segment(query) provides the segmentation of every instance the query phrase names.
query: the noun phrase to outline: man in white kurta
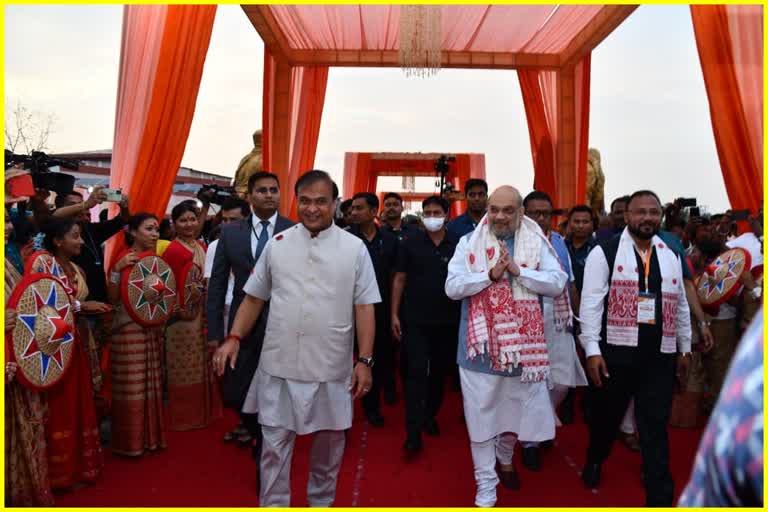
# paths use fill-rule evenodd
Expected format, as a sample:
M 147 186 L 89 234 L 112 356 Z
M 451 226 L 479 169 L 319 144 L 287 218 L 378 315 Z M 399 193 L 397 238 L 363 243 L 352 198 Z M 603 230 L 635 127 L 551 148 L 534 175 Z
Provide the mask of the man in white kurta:
M 466 421 L 470 439 L 477 487 L 475 505 L 482 507 L 494 507 L 496 500 L 496 489 L 500 475 L 505 486 L 512 488 L 519 486 L 512 462 L 513 450 L 518 437 L 531 441 L 543 441 L 553 438 L 555 422 L 546 380 L 523 383 L 521 377 L 522 369 L 519 365 L 509 371 L 497 371 L 492 368 L 488 353 L 478 355 L 470 359 L 467 354 L 467 340 L 469 325 L 469 302 L 471 297 L 480 293 L 500 279 L 516 280 L 532 294 L 553 297 L 560 294 L 567 280 L 551 247 L 546 244 L 541 245 L 538 268 L 527 268 L 511 262 L 505 267 L 500 263 L 482 272 L 472 271 L 467 262 L 471 233 L 461 239 L 449 264 L 446 292 L 451 299 L 462 300 L 462 310 L 457 361 L 459 365 Z M 487 220 L 497 239 L 504 241 L 509 255 L 514 255 L 515 238 L 523 217 L 522 199 L 518 191 L 511 187 L 500 187 L 489 197 Z M 495 470 L 497 460 L 500 467 L 498 476 Z
M 360 239 L 336 227 L 330 216 L 331 206 L 323 200 L 331 198 L 330 178 L 316 177 L 304 187 L 299 179 L 299 216 L 303 222 L 271 238 L 243 290 L 250 297 L 238 311 L 232 330 L 236 338 L 252 313 L 249 304 L 270 301 L 270 312 L 260 362 L 243 408 L 244 413 L 258 413 L 263 433 L 260 473 L 260 505 L 266 507 L 290 507 L 290 465 L 296 435 L 315 434 L 311 452 L 308 500 L 310 506 L 331 506 L 335 498 L 336 483 L 344 448 L 344 431 L 352 426 L 352 396 L 350 392 L 365 374 L 363 387 L 355 394 L 359 396 L 369 391 L 374 328 L 373 304 L 381 301 L 372 264 L 367 250 Z M 356 322 L 361 357 L 353 372 L 353 344 Z M 213 362 L 219 366 L 228 353 L 224 345 Z M 370 309 L 360 310 L 361 305 L 370 305 Z M 302 209 L 304 199 L 311 205 Z M 305 218 L 308 207 L 311 217 Z
M 549 394 L 556 414 L 557 409 L 566 396 L 570 388 L 587 385 L 586 376 L 579 360 L 572 331 L 572 299 L 577 292 L 573 285 L 574 277 L 569 253 L 565 242 L 559 234 L 551 230 L 553 207 L 551 198 L 545 192 L 535 191 L 527 195 L 523 202 L 526 215 L 537 223 L 549 240 L 557 255 L 561 268 L 570 276 L 565 288 L 557 298 L 544 296 L 542 300 L 544 323 L 544 331 L 547 344 L 550 365 Z M 540 460 L 538 450 L 539 443 L 520 438 L 523 449 L 523 465 L 534 471 L 540 470 Z

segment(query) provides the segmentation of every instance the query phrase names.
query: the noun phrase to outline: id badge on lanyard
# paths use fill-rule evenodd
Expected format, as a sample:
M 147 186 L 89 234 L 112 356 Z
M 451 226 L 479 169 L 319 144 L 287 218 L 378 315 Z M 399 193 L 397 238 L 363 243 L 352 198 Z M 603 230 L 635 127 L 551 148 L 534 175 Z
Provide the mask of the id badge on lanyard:
M 640 324 L 655 325 L 656 305 L 656 295 L 652 293 L 648 293 L 648 284 L 650 265 L 651 253 L 652 249 L 649 248 L 643 256 L 643 260 L 645 276 L 645 291 L 638 294 L 637 313 L 637 322 Z

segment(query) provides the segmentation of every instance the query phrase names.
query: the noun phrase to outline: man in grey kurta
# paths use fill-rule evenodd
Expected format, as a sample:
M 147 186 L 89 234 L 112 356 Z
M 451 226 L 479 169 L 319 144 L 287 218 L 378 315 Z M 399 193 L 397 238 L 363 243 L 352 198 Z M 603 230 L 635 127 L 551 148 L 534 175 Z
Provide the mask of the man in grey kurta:
M 344 450 L 344 431 L 352 426 L 352 399 L 363 395 L 370 390 L 373 343 L 375 325 L 373 304 L 381 301 L 370 256 L 361 240 L 335 226 L 332 221 L 334 186 L 328 175 L 321 171 L 311 171 L 299 179 L 296 186 L 301 223 L 272 238 L 244 288 L 246 299 L 238 310 L 229 338 L 213 359 L 219 372 L 237 357 L 239 334 L 247 332 L 265 301 L 270 300 L 270 311 L 261 358 L 243 409 L 247 413 L 258 413 L 263 432 L 260 506 L 290 507 L 290 464 L 296 435 L 314 433 L 307 495 L 310 506 L 331 506 L 335 498 L 337 478 Z M 353 370 L 352 362 L 355 326 L 360 356 Z

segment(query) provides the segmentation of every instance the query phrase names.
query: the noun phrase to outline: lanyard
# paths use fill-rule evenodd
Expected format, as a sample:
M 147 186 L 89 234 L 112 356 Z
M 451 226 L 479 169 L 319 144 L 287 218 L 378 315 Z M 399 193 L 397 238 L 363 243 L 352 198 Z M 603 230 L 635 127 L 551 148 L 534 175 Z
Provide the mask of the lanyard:
M 649 283 L 648 283 L 650 267 L 650 263 L 652 248 L 650 248 L 641 254 L 642 259 L 643 257 L 643 262 L 645 278 L 645 291 L 647 294 Z

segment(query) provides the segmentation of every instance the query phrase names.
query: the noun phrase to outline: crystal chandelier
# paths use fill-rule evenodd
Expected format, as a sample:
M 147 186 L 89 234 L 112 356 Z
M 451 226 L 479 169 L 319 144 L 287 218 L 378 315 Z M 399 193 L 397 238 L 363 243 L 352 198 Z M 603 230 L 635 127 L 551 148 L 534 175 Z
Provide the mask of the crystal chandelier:
M 441 65 L 441 46 L 442 40 L 441 5 L 401 5 L 400 9 L 399 26 L 399 62 L 407 76 L 429 77 L 437 74 Z

